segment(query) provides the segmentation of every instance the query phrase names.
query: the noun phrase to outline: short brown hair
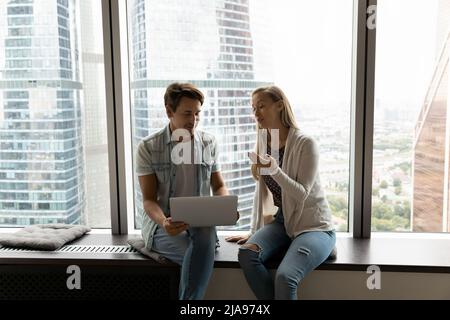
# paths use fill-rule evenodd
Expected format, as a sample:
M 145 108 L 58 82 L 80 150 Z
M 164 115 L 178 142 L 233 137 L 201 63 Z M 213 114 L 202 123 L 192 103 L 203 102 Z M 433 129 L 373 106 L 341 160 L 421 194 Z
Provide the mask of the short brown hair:
M 200 101 L 201 105 L 203 105 L 204 97 L 203 93 L 192 84 L 190 83 L 171 83 L 167 88 L 164 97 L 164 102 L 166 107 L 169 106 L 175 112 L 180 102 L 182 97 L 186 97 Z

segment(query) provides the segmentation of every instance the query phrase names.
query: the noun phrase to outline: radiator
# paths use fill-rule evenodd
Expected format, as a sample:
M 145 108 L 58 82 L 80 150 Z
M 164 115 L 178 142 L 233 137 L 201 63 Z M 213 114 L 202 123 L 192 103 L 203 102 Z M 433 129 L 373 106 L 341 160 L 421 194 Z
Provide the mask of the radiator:
M 67 271 L 69 264 L 65 265 L 57 264 L 33 265 L 30 258 L 30 264 L 10 265 L 0 265 L 0 300 L 94 300 L 98 299 L 105 300 L 145 300 L 178 299 L 179 268 L 175 267 L 153 266 L 126 266 L 97 265 L 89 265 L 89 260 L 85 260 L 81 263 L 70 263 L 79 266 L 80 270 L 79 284 L 80 288 L 69 289 L 67 282 L 72 273 Z M 83 252 L 108 253 L 122 253 L 133 254 L 135 251 L 127 246 L 93 246 L 67 245 L 57 251 L 80 253 L 78 258 L 83 259 Z M 31 251 L 19 249 L 0 248 L 0 252 L 13 251 Z

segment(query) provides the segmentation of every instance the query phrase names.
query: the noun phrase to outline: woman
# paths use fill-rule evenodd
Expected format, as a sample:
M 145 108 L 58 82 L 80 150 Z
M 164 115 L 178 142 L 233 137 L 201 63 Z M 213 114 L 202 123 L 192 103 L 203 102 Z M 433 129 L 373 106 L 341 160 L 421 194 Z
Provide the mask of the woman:
M 267 154 L 260 158 L 254 152 L 249 156 L 253 161 L 252 172 L 257 182 L 252 220 L 251 234 L 243 236 L 233 236 L 225 240 L 242 244 L 239 250 L 239 261 L 249 285 L 258 299 L 297 299 L 297 286 L 306 275 L 328 258 L 334 247 L 336 239 L 331 219 L 331 215 L 325 195 L 320 183 L 318 172 L 318 148 L 316 142 L 298 129 L 291 107 L 284 93 L 276 86 L 257 88 L 252 94 L 252 109 L 260 129 L 267 129 L 267 141 L 263 141 L 263 146 L 267 145 Z M 286 252 L 282 261 L 277 270 L 274 282 L 264 263 L 266 260 L 280 252 Z M 271 211 L 273 205 L 278 207 L 273 220 L 269 223 L 264 215 Z M 278 161 L 270 155 L 278 154 Z M 268 168 L 259 163 L 267 163 Z

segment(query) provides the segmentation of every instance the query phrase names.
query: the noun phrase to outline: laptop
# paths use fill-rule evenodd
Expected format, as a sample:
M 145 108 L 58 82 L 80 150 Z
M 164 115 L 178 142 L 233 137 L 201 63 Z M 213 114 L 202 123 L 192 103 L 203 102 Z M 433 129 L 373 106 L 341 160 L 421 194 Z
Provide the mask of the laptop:
M 228 195 L 226 196 L 192 197 L 180 197 L 170 198 L 170 210 L 172 221 L 182 221 L 188 224 L 192 227 L 217 226 L 235 225 L 237 218 L 237 210 L 238 196 L 234 195 Z

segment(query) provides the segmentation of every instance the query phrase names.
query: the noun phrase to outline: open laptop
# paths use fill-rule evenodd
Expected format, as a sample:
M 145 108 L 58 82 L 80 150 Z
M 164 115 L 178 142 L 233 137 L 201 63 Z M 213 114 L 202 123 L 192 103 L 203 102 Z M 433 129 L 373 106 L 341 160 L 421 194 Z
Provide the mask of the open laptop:
M 237 209 L 238 197 L 235 195 L 230 195 L 226 196 L 192 197 L 180 197 L 170 198 L 170 209 L 172 221 L 182 221 L 193 227 L 216 226 L 235 225 L 237 218 Z

